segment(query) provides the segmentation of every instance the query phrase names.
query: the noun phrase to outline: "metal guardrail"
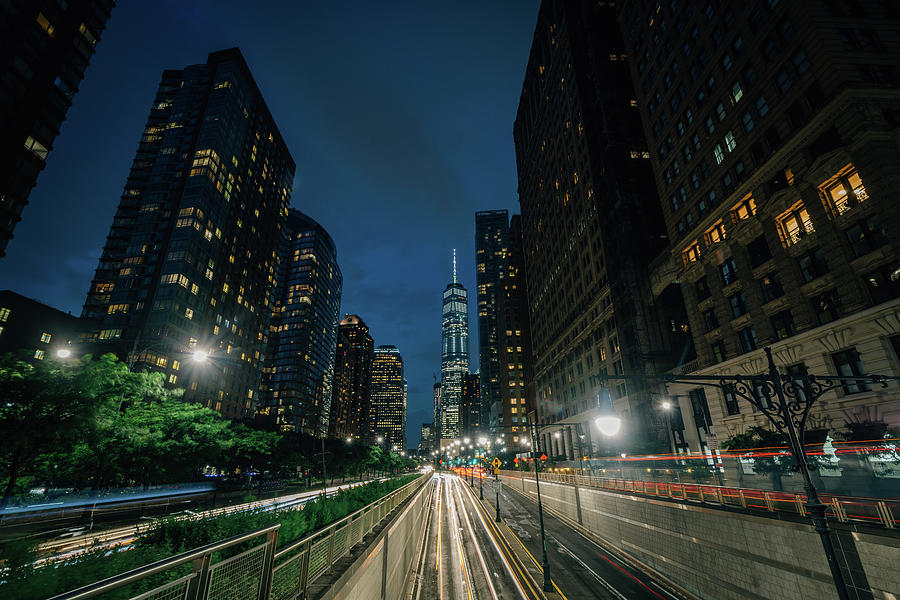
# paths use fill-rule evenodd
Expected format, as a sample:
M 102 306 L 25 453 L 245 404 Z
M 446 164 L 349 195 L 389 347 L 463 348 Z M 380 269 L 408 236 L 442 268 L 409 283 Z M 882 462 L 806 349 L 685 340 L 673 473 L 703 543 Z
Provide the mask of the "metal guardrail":
M 541 480 L 643 495 L 685 501 L 692 501 L 753 510 L 793 513 L 802 516 L 808 516 L 805 506 L 806 495 L 793 492 L 782 492 L 701 484 L 645 481 L 541 472 Z M 831 495 L 821 494 L 821 500 L 828 506 L 826 514 L 839 523 L 862 522 L 891 529 L 900 527 L 900 500 Z M 503 470 L 499 474 L 515 478 L 528 477 L 528 472 Z
M 359 543 L 389 514 L 431 479 L 429 473 L 424 475 L 321 530 L 276 551 L 279 524 L 237 536 L 165 559 L 51 598 L 50 600 L 84 600 L 102 595 L 192 562 L 191 573 L 130 597 L 133 600 L 291 600 L 304 597 L 309 586 Z M 225 559 L 213 561 L 224 550 L 264 536 L 264 542 Z

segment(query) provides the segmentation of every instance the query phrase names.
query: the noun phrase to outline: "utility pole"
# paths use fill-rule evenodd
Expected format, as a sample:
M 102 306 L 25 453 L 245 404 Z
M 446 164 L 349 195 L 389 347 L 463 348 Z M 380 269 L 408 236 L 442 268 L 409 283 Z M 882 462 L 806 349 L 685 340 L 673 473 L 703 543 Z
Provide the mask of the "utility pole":
M 539 484 L 538 451 L 535 424 L 535 410 L 527 414 L 532 441 L 532 452 L 534 463 L 536 489 L 541 539 L 542 554 L 543 586 L 543 590 L 547 592 L 552 592 L 553 590 L 546 547 L 546 539 L 544 525 L 542 503 Z

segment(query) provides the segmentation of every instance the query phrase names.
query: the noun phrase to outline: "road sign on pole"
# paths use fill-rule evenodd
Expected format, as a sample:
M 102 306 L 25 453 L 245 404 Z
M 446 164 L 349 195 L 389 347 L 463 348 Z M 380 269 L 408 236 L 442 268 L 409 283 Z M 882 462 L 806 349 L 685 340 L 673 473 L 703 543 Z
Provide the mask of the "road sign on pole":
M 491 463 L 492 465 L 495 469 L 499 469 L 502 463 L 496 456 Z

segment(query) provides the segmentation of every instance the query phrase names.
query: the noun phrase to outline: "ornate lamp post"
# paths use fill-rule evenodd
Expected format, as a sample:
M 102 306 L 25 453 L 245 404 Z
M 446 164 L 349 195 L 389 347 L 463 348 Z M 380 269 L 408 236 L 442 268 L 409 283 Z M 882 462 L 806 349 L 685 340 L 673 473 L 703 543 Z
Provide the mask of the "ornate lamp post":
M 809 473 L 816 468 L 810 464 L 804 451 L 806 423 L 811 409 L 823 394 L 846 382 L 877 384 L 887 388 L 888 381 L 900 379 L 895 376 L 872 375 L 854 376 L 782 375 L 774 362 L 770 348 L 766 347 L 765 352 L 768 365 L 768 373 L 746 376 L 739 375 L 703 376 L 666 374 L 643 376 L 613 375 L 600 375 L 601 386 L 608 380 L 658 381 L 666 383 L 685 383 L 717 388 L 740 397 L 758 409 L 786 439 L 795 464 L 793 468 L 801 474 L 807 498 L 805 506 L 819 535 L 833 578 L 839 600 L 849 600 L 848 592 L 831 538 L 826 516 L 826 505 L 821 502 Z

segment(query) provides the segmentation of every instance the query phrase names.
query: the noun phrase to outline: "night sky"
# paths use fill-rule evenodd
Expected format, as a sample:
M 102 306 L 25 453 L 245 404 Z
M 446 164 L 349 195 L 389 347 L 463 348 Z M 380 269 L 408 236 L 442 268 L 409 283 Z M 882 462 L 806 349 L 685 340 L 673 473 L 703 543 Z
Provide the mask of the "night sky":
M 404 356 L 409 389 L 407 434 L 410 447 L 418 443 L 420 423 L 432 420 L 432 373 L 440 373 L 441 293 L 450 279 L 451 248 L 457 248 L 459 279 L 470 291 L 470 369 L 478 369 L 474 247 L 474 211 L 505 208 L 518 213 L 516 172 L 512 128 L 538 10 L 539 0 L 460 2 L 279 2 L 195 1 L 123 2 L 114 9 L 71 109 L 0 265 L 0 286 L 79 315 L 163 70 L 205 62 L 209 51 L 240 47 L 298 167 L 291 204 L 320 222 L 335 239 L 344 280 L 341 314 L 358 313 L 368 324 L 376 344 L 395 344 Z

